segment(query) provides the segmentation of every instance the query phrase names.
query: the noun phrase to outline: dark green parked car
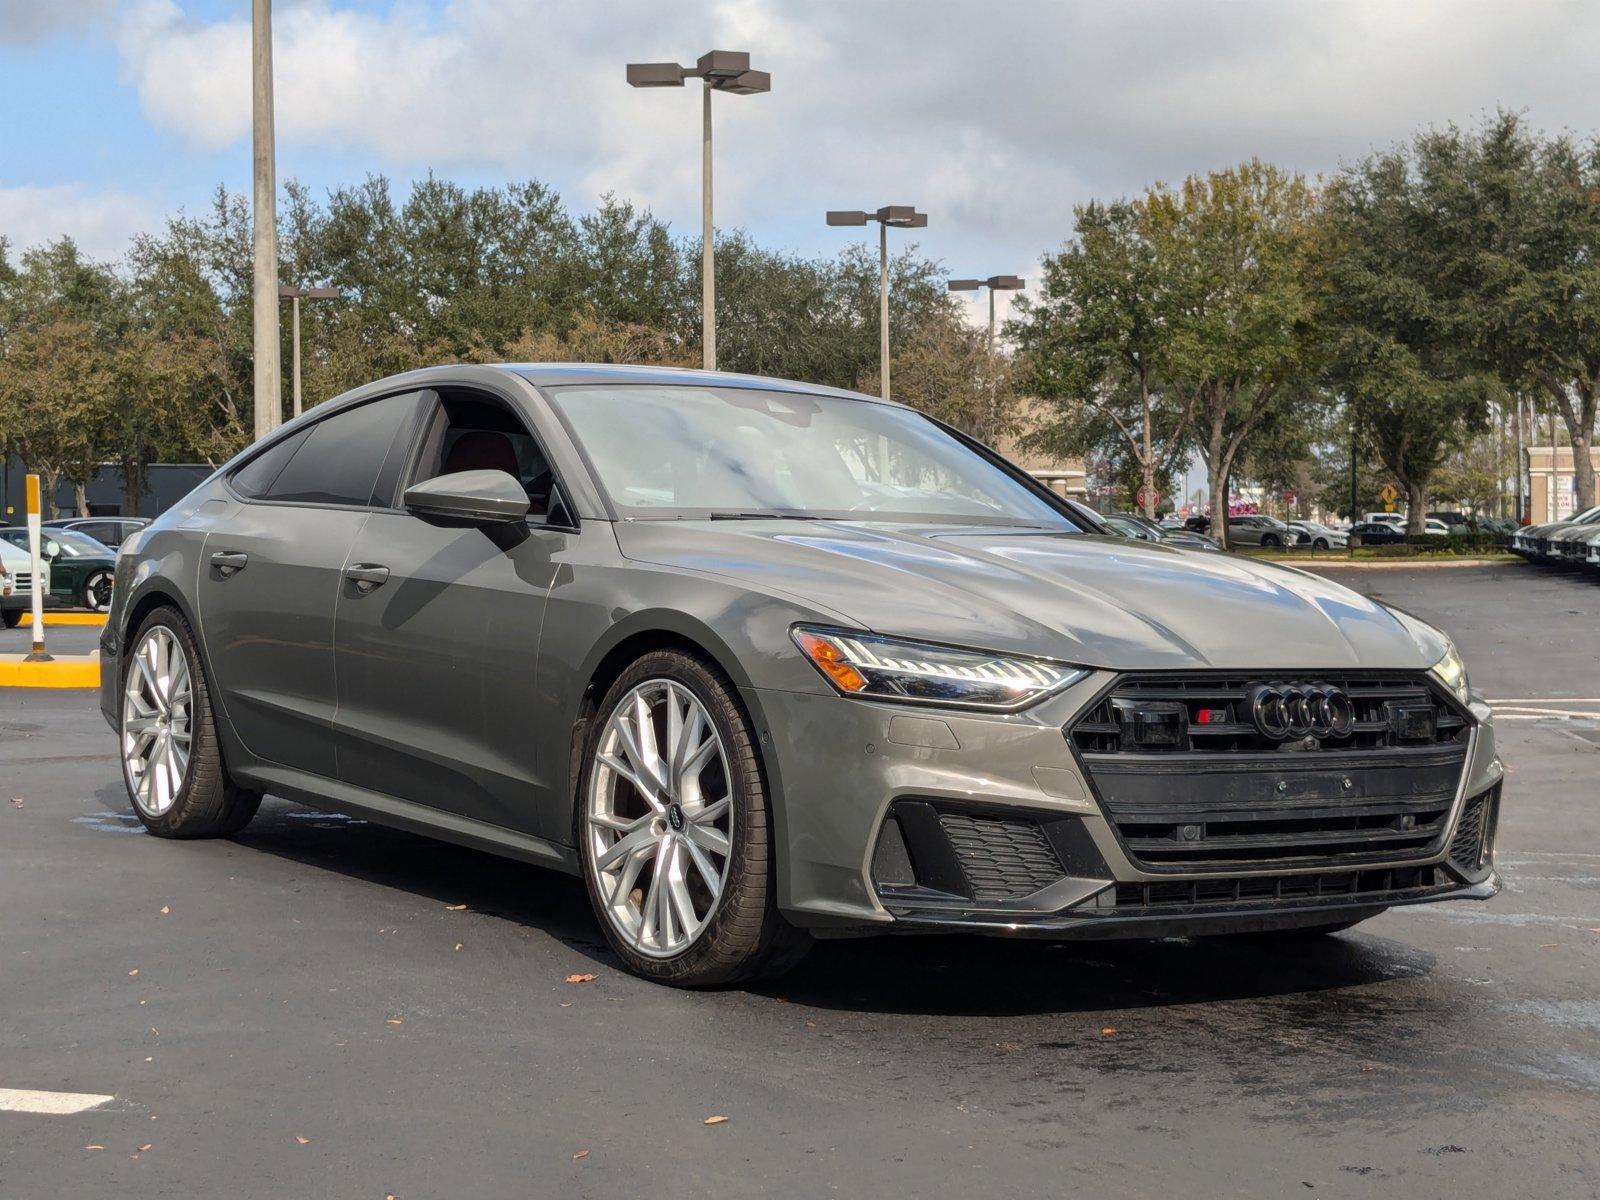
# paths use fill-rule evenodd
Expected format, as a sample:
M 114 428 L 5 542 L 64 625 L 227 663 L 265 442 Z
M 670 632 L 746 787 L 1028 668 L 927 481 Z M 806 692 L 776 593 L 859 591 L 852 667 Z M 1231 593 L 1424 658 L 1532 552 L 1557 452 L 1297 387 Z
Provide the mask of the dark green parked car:
M 60 602 L 102 612 L 110 607 L 116 552 L 92 538 L 72 530 L 47 529 L 42 532 L 41 552 L 50 562 L 50 597 Z M 29 549 L 27 529 L 20 527 L 0 527 L 0 537 L 25 551 Z

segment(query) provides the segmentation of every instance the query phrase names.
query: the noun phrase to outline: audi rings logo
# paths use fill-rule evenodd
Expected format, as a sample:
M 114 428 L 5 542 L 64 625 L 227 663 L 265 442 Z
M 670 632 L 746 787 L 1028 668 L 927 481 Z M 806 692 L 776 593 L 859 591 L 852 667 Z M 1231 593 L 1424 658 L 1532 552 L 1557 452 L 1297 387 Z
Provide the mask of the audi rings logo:
M 1247 688 L 1245 699 L 1250 718 L 1256 728 L 1264 737 L 1276 741 L 1314 737 L 1325 739 L 1347 737 L 1354 731 L 1355 711 L 1348 694 L 1333 685 L 1316 683 L 1305 684 L 1257 683 Z

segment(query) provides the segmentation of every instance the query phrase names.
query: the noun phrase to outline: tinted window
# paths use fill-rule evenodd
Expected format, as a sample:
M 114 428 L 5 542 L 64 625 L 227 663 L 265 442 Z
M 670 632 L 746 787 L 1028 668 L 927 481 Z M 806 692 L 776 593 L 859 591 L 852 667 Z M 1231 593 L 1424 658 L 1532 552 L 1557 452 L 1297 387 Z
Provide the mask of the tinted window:
M 468 393 L 448 393 L 441 398 L 440 414 L 425 442 L 414 478 L 419 481 L 465 470 L 498 469 L 516 477 L 528 494 L 531 516 L 549 516 L 555 491 L 553 472 L 544 453 L 521 420 L 497 402 Z M 571 519 L 559 512 L 554 515 L 564 521 Z
M 75 525 L 71 527 L 88 536 L 109 546 L 117 544 L 121 539 L 121 532 L 120 527 L 117 523 L 109 522 L 101 522 Z
M 303 429 L 294 435 L 279 442 L 249 461 L 233 475 L 232 482 L 235 489 L 242 495 L 253 498 L 263 496 L 310 433 L 310 429 Z
M 392 444 L 408 434 L 417 399 L 415 392 L 368 403 L 317 422 L 261 495 L 269 500 L 366 506 L 371 503 L 378 476 Z

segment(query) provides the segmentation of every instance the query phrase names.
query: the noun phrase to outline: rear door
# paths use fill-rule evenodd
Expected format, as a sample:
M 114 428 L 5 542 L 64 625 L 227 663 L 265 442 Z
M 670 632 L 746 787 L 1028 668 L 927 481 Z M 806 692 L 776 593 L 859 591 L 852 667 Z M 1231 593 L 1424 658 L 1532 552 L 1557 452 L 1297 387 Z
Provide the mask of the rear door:
M 514 404 L 485 392 L 445 389 L 429 400 L 414 465 L 396 484 L 396 499 L 410 483 L 461 470 L 493 468 L 517 475 L 530 495 L 530 521 L 511 527 L 462 527 L 436 523 L 396 507 L 375 510 L 357 537 L 348 564 L 363 577 L 347 579 L 340 588 L 336 629 L 339 703 L 337 717 L 339 777 L 353 784 L 455 814 L 557 841 L 570 841 L 570 812 L 548 802 L 554 763 L 539 761 L 534 733 L 552 718 L 534 684 L 539 642 L 547 597 L 565 551 L 578 537 L 547 458 Z
M 336 768 L 331 733 L 334 704 L 333 625 L 340 580 L 350 548 L 367 518 L 387 460 L 405 455 L 414 426 L 420 395 L 412 391 L 341 410 L 277 442 L 235 471 L 228 484 L 239 502 L 206 537 L 197 586 L 202 633 L 227 716 L 251 754 L 299 770 L 332 777 Z

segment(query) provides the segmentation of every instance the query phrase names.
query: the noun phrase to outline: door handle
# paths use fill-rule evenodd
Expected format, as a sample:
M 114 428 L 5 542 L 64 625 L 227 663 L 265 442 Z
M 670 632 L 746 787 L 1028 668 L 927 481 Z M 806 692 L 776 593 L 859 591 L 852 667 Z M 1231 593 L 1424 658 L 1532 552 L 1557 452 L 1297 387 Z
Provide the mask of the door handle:
M 386 566 L 371 564 L 365 564 L 346 568 L 345 577 L 354 583 L 358 592 L 363 595 L 368 594 L 387 581 L 390 573 Z
M 245 552 L 221 551 L 212 554 L 209 561 L 221 574 L 225 578 L 230 577 L 246 566 L 248 562 L 248 556 Z

